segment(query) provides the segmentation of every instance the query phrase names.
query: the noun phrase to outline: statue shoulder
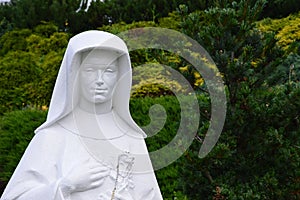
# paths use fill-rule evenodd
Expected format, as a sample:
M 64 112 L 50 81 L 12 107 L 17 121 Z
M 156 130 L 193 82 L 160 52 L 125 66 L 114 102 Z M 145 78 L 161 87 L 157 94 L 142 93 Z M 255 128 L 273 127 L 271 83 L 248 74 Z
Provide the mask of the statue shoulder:
M 36 140 L 38 140 L 44 143 L 54 143 L 61 142 L 65 140 L 66 134 L 64 134 L 64 129 L 60 127 L 57 123 L 56 123 L 48 127 L 47 127 L 43 129 L 36 133 L 33 139 Z

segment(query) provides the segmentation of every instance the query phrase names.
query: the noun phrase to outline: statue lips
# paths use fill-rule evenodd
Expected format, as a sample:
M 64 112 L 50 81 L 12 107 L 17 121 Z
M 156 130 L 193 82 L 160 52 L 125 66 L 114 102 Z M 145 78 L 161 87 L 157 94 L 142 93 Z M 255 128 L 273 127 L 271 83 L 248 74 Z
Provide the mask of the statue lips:
M 103 94 L 107 92 L 107 89 L 103 88 L 96 88 L 92 90 L 96 93 L 94 94 Z

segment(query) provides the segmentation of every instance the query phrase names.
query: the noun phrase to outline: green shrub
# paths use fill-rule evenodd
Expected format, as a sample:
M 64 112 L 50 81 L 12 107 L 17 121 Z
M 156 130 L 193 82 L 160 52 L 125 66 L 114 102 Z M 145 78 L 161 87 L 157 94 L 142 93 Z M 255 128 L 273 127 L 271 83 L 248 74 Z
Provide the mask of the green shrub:
M 131 97 L 146 97 L 144 96 L 153 97 L 157 97 L 161 96 L 172 95 L 175 93 L 183 93 L 187 90 L 185 86 L 183 86 L 176 80 L 174 78 L 169 70 L 169 69 L 163 67 L 162 65 L 153 63 L 150 63 L 135 67 L 133 70 L 133 85 L 131 93 Z
M 124 31 L 127 31 L 132 29 L 148 27 L 154 27 L 158 25 L 154 23 L 156 22 L 150 21 L 140 21 L 138 22 L 134 22 L 130 24 L 126 24 L 125 22 L 115 23 L 111 25 L 105 25 L 99 28 L 99 30 L 104 31 L 110 32 L 110 33 L 114 34 L 118 34 Z
M 51 96 L 53 88 L 65 49 L 67 45 L 70 35 L 66 33 L 57 32 L 57 27 L 50 23 L 49 24 L 45 23 L 36 27 L 33 32 L 30 30 L 25 29 L 6 32 L 0 39 L 0 86 L 0 115 L 9 111 L 21 109 L 27 106 L 35 106 L 39 107 L 44 106 L 48 106 Z
M 213 150 L 204 159 L 199 159 L 198 155 L 201 143 L 195 141 L 186 153 L 186 158 L 179 169 L 182 186 L 186 195 L 191 199 L 238 199 L 299 199 L 299 178 L 300 173 L 299 134 L 300 86 L 297 76 L 298 70 L 298 55 L 291 55 L 286 59 L 282 50 L 278 47 L 275 33 L 265 33 L 257 30 L 254 23 L 266 1 L 260 0 L 255 2 L 255 6 L 250 6 L 248 1 L 241 1 L 227 4 L 226 8 L 213 8 L 203 11 L 192 13 L 186 16 L 182 23 L 183 31 L 203 45 L 213 58 L 220 71 L 224 76 L 224 80 L 228 91 L 227 115 L 222 134 Z M 283 30 L 282 39 L 289 40 L 291 31 L 298 37 L 297 25 L 288 23 L 289 27 Z M 206 133 L 205 129 L 199 129 L 200 138 Z M 284 47 L 292 43 L 283 43 Z M 205 127 L 206 123 L 199 125 Z M 296 66 L 291 68 L 292 63 Z
M 152 122 L 148 114 L 148 113 L 151 106 L 158 104 L 164 107 L 167 117 L 168 117 L 164 127 L 159 133 L 151 137 L 148 137 L 146 140 L 149 152 L 157 150 L 168 144 L 168 143 L 175 135 L 178 128 L 178 122 L 180 119 L 180 109 L 177 101 L 175 97 L 169 96 L 168 97 L 152 98 L 148 97 L 142 98 L 135 98 L 131 99 L 130 103 L 130 107 L 133 119 L 140 125 L 138 126 L 144 127 L 150 123 L 155 126 L 155 125 L 159 125 L 160 121 L 154 118 Z M 178 184 L 177 180 L 178 172 L 178 164 L 173 164 L 165 168 L 156 171 L 156 174 L 162 194 L 165 199 L 173 199 L 173 192 L 178 190 Z M 148 132 L 152 131 L 144 128 L 147 135 L 148 134 L 154 134 Z M 165 154 L 161 156 L 166 156 Z
M 34 95 L 30 96 L 31 93 L 35 94 L 36 85 L 33 81 L 38 79 L 39 70 L 37 60 L 34 54 L 29 52 L 19 51 L 13 51 L 6 54 L 1 60 L 0 56 L 0 86 L 1 84 L 0 93 L 0 115 L 7 111 L 15 109 L 20 109 L 25 107 L 28 105 L 35 105 L 37 96 Z
M 21 51 L 26 50 L 27 45 L 27 41 L 23 39 L 27 37 L 33 32 L 31 30 L 27 29 L 24 29 L 20 30 L 14 30 L 6 32 L 5 34 L 1 36 L 0 41 L 0 55 L 4 55 L 10 51 Z
M 181 112 L 191 105 L 189 100 L 191 100 L 189 96 L 165 96 L 154 98 L 147 97 L 141 98 L 133 98 L 130 102 L 130 107 L 132 115 L 137 124 L 143 128 L 147 135 L 151 135 L 146 140 L 149 152 L 153 152 L 168 145 L 178 134 L 178 129 L 181 122 L 181 118 L 186 118 L 191 119 L 196 110 L 193 110 L 192 105 L 189 112 Z M 185 199 L 179 184 L 179 177 L 182 176 L 179 169 L 182 168 L 182 163 L 186 162 L 186 156 L 181 156 L 180 158 L 168 166 L 156 171 L 156 175 L 163 195 L 164 199 Z M 205 123 L 207 117 L 206 115 L 209 111 L 209 98 L 205 95 L 198 95 L 198 100 L 203 120 L 199 123 Z M 163 160 L 162 158 L 170 156 L 171 152 L 161 152 L 158 158 L 151 154 L 151 158 L 154 166 Z M 157 128 L 150 128 L 148 124 L 150 124 L 155 127 L 161 126 L 161 121 L 163 121 L 166 116 L 166 120 L 162 128 L 158 133 Z M 183 150 L 179 143 L 185 140 L 180 140 L 172 150 L 181 152 Z M 184 132 L 190 132 L 191 127 L 187 123 L 184 127 Z M 158 105 L 162 106 L 165 111 L 165 116 L 158 106 Z M 178 98 L 180 98 L 181 105 L 180 107 Z M 161 153 L 167 153 L 164 155 Z M 154 133 L 158 134 L 153 135 Z
M 264 32 L 273 32 L 275 33 L 278 40 L 277 44 L 281 47 L 286 51 L 286 53 L 294 52 L 294 53 L 298 51 L 300 36 L 300 28 L 298 25 L 300 22 L 300 12 L 296 13 L 298 14 L 292 14 L 284 18 L 278 19 L 273 19 L 267 18 L 257 22 L 256 24 L 259 30 L 263 31 Z
M 241 110 L 236 110 L 227 114 L 227 121 L 221 136 L 217 144 L 213 149 L 208 156 L 203 159 L 198 159 L 198 152 L 202 144 L 194 140 L 192 145 L 186 153 L 186 158 L 179 169 L 181 181 L 185 193 L 191 199 L 209 199 L 216 194 L 215 189 L 217 186 L 221 190 L 220 195 L 227 199 L 243 199 L 247 200 L 258 199 L 277 199 L 281 200 L 288 199 L 299 199 L 300 154 L 299 147 L 300 136 L 299 131 L 300 87 L 299 83 L 286 83 L 288 84 L 278 85 L 271 88 L 253 91 L 248 95 L 245 103 L 237 106 L 241 106 Z
M 11 176 L 29 142 L 32 138 L 34 134 L 34 130 L 45 121 L 46 117 L 46 112 L 29 108 L 24 110 L 10 112 L 3 115 L 0 119 L 0 177 L 0 181 L 7 182 Z
M 53 34 L 58 31 L 58 27 L 52 23 L 46 22 L 42 22 L 42 24 L 38 25 L 35 27 L 34 28 L 34 32 L 40 35 L 45 37 L 49 37 Z

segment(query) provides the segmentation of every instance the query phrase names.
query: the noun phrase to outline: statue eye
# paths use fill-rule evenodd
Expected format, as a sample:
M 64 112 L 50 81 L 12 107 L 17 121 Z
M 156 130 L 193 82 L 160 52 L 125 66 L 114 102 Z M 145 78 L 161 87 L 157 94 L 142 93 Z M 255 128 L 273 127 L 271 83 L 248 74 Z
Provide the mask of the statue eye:
M 93 72 L 96 71 L 92 68 L 87 68 L 83 71 L 88 72 Z
M 109 67 L 105 69 L 105 72 L 110 73 L 114 73 L 116 70 Z

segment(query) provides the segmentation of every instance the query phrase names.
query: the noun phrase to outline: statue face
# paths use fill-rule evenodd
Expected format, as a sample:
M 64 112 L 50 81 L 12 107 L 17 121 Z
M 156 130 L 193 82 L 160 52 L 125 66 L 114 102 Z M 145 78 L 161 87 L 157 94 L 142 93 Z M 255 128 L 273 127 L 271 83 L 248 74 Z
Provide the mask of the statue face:
M 117 82 L 118 74 L 118 65 L 117 56 L 108 52 L 103 51 L 95 55 L 97 56 L 90 55 L 85 59 L 81 66 L 80 78 L 81 92 L 81 96 L 86 100 L 93 103 L 104 103 L 112 98 L 113 90 Z

